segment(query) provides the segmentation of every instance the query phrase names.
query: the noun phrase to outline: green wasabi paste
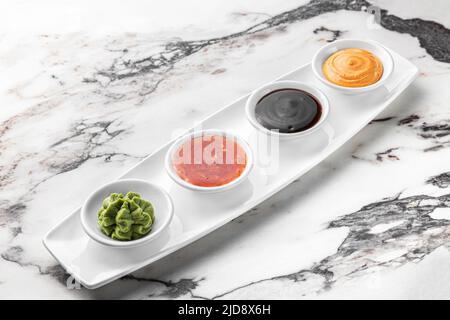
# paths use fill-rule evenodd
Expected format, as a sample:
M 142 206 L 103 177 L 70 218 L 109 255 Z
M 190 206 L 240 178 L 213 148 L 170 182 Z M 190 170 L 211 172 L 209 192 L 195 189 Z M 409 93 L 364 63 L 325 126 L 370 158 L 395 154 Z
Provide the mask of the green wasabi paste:
M 113 193 L 102 201 L 102 207 L 98 212 L 98 224 L 102 232 L 113 239 L 123 241 L 135 240 L 144 236 L 150 232 L 155 219 L 153 205 L 148 201 L 142 199 L 140 195 L 134 192 L 128 192 L 125 196 L 120 193 Z

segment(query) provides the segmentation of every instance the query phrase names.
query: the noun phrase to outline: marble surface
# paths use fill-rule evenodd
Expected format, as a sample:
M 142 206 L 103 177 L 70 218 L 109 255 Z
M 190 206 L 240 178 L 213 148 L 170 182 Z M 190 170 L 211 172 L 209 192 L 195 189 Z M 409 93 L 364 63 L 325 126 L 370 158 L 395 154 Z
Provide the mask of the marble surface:
M 1 1 L 0 11 L 0 298 L 60 298 L 75 299 L 134 298 L 138 299 L 213 298 L 247 299 L 352 298 L 450 298 L 450 108 L 450 17 L 447 13 L 450 6 L 446 0 L 435 0 L 432 7 L 425 1 L 329 1 L 177 1 L 127 1 L 126 6 L 118 1 L 41 1 L 29 1 Z M 42 246 L 41 239 L 52 226 L 78 206 L 93 189 L 111 180 L 166 142 L 174 135 L 247 92 L 309 61 L 316 50 L 327 42 L 349 37 L 370 38 L 379 41 L 406 57 L 420 68 L 420 75 L 410 88 L 381 115 L 338 151 L 300 179 L 249 212 L 210 235 L 156 263 L 99 289 L 67 289 L 66 282 L 69 276 Z M 366 10 L 371 4 L 381 7 L 381 26 L 375 25 Z

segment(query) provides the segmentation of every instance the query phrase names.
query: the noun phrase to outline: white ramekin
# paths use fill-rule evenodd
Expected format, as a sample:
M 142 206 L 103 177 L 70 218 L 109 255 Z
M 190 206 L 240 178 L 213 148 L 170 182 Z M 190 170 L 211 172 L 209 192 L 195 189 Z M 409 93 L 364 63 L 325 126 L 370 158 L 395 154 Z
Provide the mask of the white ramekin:
M 199 192 L 210 193 L 227 190 L 236 186 L 245 180 L 249 174 L 253 166 L 253 154 L 251 148 L 245 140 L 238 136 L 221 130 L 211 129 L 203 130 L 190 133 L 183 136 L 178 139 L 171 145 L 166 154 L 165 161 L 165 167 L 168 174 L 174 182 L 187 189 Z M 240 176 L 234 180 L 224 185 L 211 187 L 206 187 L 194 185 L 182 179 L 175 170 L 172 163 L 173 155 L 184 143 L 194 137 L 204 136 L 207 135 L 221 135 L 227 138 L 231 138 L 242 147 L 246 154 L 246 167 Z
M 326 85 L 344 94 L 360 94 L 369 92 L 383 85 L 393 72 L 394 66 L 393 58 L 388 50 L 383 46 L 377 42 L 370 40 L 346 39 L 341 39 L 328 44 L 319 49 L 318 51 L 314 56 L 312 62 L 312 70 L 317 79 Z M 324 63 L 329 56 L 338 51 L 347 48 L 357 48 L 367 50 L 379 58 L 383 65 L 383 75 L 377 82 L 371 85 L 362 87 L 346 87 L 337 85 L 331 82 L 324 76 L 322 68 Z
M 104 185 L 89 195 L 82 207 L 80 214 L 81 223 L 84 230 L 89 237 L 98 242 L 106 246 L 126 248 L 139 246 L 147 243 L 155 239 L 167 228 L 171 221 L 174 213 L 174 209 L 172 200 L 169 194 L 160 187 L 147 181 L 138 179 L 120 179 Z M 150 232 L 138 240 L 122 241 L 113 239 L 102 233 L 98 225 L 98 217 L 97 212 L 102 206 L 102 201 L 112 193 L 121 193 L 125 195 L 129 191 L 136 192 L 141 195 L 143 199 L 150 201 L 154 209 L 155 221 Z
M 246 115 L 248 120 L 255 128 L 264 133 L 278 136 L 282 139 L 289 139 L 303 137 L 312 133 L 319 129 L 329 115 L 329 109 L 330 109 L 328 100 L 324 93 L 315 87 L 305 83 L 294 81 L 277 81 L 265 85 L 259 88 L 252 93 L 247 100 L 246 105 Z M 257 104 L 263 97 L 272 92 L 285 89 L 295 89 L 304 91 L 314 96 L 321 105 L 322 109 L 321 119 L 312 127 L 303 131 L 292 133 L 282 133 L 267 129 L 257 121 L 255 114 L 255 109 Z

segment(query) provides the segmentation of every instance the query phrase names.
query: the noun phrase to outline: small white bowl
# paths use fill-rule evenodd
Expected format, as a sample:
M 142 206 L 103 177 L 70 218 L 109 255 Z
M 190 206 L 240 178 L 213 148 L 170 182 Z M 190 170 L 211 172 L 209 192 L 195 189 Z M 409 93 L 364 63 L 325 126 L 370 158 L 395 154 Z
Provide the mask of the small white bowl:
M 370 40 L 344 39 L 335 41 L 324 46 L 314 55 L 312 62 L 312 70 L 317 79 L 326 85 L 345 94 L 360 94 L 369 92 L 383 85 L 393 72 L 394 66 L 393 58 L 388 50 L 383 46 L 377 42 Z M 338 51 L 347 48 L 358 48 L 366 50 L 370 52 L 380 59 L 383 65 L 383 73 L 381 78 L 375 83 L 371 85 L 362 87 L 346 87 L 337 85 L 331 82 L 324 76 L 322 68 L 324 63 L 329 56 Z
M 314 132 L 319 129 L 329 115 L 329 109 L 330 109 L 328 100 L 325 94 L 317 88 L 305 83 L 294 81 L 278 81 L 264 85 L 252 93 L 247 100 L 245 108 L 248 121 L 257 129 L 262 132 L 271 135 L 275 135 L 280 137 L 280 139 L 292 139 L 306 136 Z M 312 127 L 303 131 L 291 133 L 283 133 L 267 129 L 257 121 L 255 114 L 255 109 L 257 104 L 263 97 L 272 92 L 285 89 L 295 89 L 304 91 L 314 96 L 321 105 L 322 109 L 321 119 Z
M 162 233 L 162 232 L 169 224 L 173 216 L 173 204 L 171 198 L 168 193 L 159 187 L 146 181 L 137 179 L 126 179 L 115 181 L 102 186 L 91 194 L 86 200 L 81 210 L 80 218 L 83 228 L 89 237 L 98 242 L 105 245 L 115 247 L 133 247 L 141 245 L 153 240 Z M 125 194 L 131 191 L 140 194 L 143 199 L 150 201 L 154 209 L 155 221 L 150 232 L 140 239 L 127 241 L 121 241 L 113 239 L 102 233 L 98 225 L 98 218 L 97 213 L 102 205 L 102 201 L 112 193 L 120 193 Z
M 190 190 L 206 193 L 210 193 L 228 190 L 236 186 L 245 180 L 249 174 L 253 166 L 253 155 L 252 150 L 245 140 L 238 136 L 221 130 L 209 129 L 193 132 L 185 135 L 176 140 L 167 151 L 165 159 L 165 167 L 168 174 L 173 180 L 175 182 L 181 186 Z M 227 138 L 231 138 L 242 147 L 246 154 L 246 158 L 247 162 L 244 170 L 239 177 L 224 185 L 211 187 L 206 187 L 194 185 L 182 179 L 174 169 L 172 161 L 174 153 L 186 142 L 194 137 L 204 136 L 207 135 L 221 135 Z

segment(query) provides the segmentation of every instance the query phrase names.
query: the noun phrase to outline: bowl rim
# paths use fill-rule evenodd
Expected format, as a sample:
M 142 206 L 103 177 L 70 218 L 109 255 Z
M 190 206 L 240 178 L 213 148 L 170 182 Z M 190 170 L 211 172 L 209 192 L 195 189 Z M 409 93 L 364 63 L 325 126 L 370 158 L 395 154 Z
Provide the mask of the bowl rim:
M 324 92 L 314 85 L 303 82 L 292 80 L 281 80 L 279 81 L 275 81 L 264 85 L 253 91 L 248 98 L 246 102 L 245 109 L 247 119 L 253 127 L 262 132 L 271 135 L 277 136 L 284 139 L 303 137 L 308 135 L 316 131 L 324 124 L 328 117 L 330 112 L 330 104 L 328 98 Z M 306 130 L 294 133 L 283 133 L 270 130 L 266 128 L 256 120 L 255 112 L 256 104 L 266 95 L 272 91 L 283 89 L 295 89 L 305 91 L 319 100 L 322 108 L 322 112 L 321 119 L 312 127 Z
M 314 55 L 311 64 L 313 72 L 316 78 L 328 86 L 332 88 L 343 92 L 352 93 L 363 93 L 371 91 L 381 86 L 389 79 L 393 72 L 395 67 L 394 62 L 392 55 L 388 49 L 380 43 L 376 41 L 372 40 L 366 40 L 354 38 L 349 39 L 342 39 L 334 41 L 328 44 L 321 47 Z M 379 50 L 385 52 L 387 60 L 382 60 L 383 66 L 387 65 L 386 62 L 391 66 L 386 74 L 386 68 L 383 69 L 383 73 L 382 77 L 378 81 L 373 84 L 367 86 L 359 87 L 347 87 L 338 85 L 331 82 L 325 78 L 323 74 L 318 68 L 318 60 L 321 53 L 329 48 L 335 46 L 339 46 L 338 50 L 353 47 L 358 47 L 357 45 L 345 46 L 345 44 L 351 42 L 358 42 L 367 44 L 375 47 Z M 377 56 L 380 60 L 381 60 L 381 57 Z
M 82 206 L 80 212 L 80 218 L 83 229 L 90 238 L 101 244 L 112 247 L 133 247 L 141 245 L 153 240 L 166 229 L 172 220 L 174 215 L 174 207 L 172 198 L 166 190 L 155 184 L 143 179 L 119 179 L 108 183 L 104 184 L 89 194 Z M 160 227 L 156 230 L 152 230 L 145 236 L 139 239 L 127 241 L 121 241 L 110 238 L 107 235 L 101 236 L 95 232 L 92 225 L 88 222 L 87 215 L 88 213 L 86 209 L 88 203 L 97 193 L 110 186 L 115 184 L 126 183 L 130 183 L 141 183 L 154 188 L 162 194 L 167 205 L 168 211 L 167 217 Z
M 250 146 L 243 138 L 238 135 L 225 130 L 215 129 L 204 129 L 190 132 L 176 139 L 171 145 L 166 153 L 165 160 L 165 169 L 170 178 L 179 185 L 190 190 L 202 192 L 217 192 L 227 190 L 238 185 L 245 180 L 250 173 L 253 167 L 253 152 Z M 209 187 L 197 186 L 183 180 L 175 171 L 172 164 L 172 156 L 179 146 L 187 140 L 193 137 L 203 136 L 204 135 L 223 135 L 235 139 L 235 142 L 239 144 L 243 148 L 246 153 L 247 160 L 246 167 L 239 177 L 223 185 L 219 186 Z

